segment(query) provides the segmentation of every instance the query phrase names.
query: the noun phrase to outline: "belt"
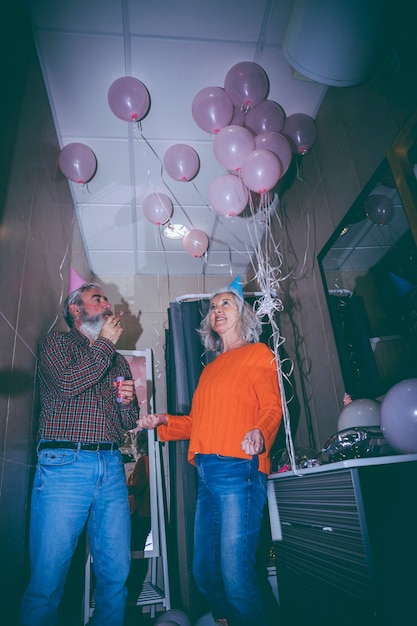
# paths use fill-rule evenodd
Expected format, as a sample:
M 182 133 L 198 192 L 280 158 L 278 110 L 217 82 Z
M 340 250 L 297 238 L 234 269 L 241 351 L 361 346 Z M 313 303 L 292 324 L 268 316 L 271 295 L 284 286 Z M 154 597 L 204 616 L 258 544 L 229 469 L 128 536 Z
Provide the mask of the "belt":
M 110 442 L 83 442 L 61 441 L 42 441 L 38 446 L 38 450 L 49 449 L 55 449 L 60 448 L 77 450 L 92 451 L 110 450 L 113 451 L 117 450 L 120 446 L 116 443 Z

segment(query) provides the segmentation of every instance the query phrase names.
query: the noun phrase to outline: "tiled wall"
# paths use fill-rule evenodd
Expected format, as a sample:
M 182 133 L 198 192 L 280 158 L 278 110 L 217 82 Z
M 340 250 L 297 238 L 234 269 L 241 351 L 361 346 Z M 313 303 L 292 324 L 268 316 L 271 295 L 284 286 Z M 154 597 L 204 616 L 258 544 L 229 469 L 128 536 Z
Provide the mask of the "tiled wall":
M 2 583 L 0 587 L 0 620 L 5 624 L 14 624 L 14 614 L 27 572 L 28 497 L 34 465 L 34 435 L 36 416 L 35 378 L 37 363 L 37 342 L 57 320 L 61 302 L 68 288 L 69 270 L 73 253 L 79 273 L 89 271 L 76 223 L 67 181 L 57 169 L 58 144 L 39 66 L 35 61 L 36 55 L 24 25 L 23 15 L 16 10 L 16 21 L 10 20 L 2 33 L 2 43 L 9 43 L 7 62 L 2 63 L 2 113 L 0 127 L 0 245 L 0 561 Z

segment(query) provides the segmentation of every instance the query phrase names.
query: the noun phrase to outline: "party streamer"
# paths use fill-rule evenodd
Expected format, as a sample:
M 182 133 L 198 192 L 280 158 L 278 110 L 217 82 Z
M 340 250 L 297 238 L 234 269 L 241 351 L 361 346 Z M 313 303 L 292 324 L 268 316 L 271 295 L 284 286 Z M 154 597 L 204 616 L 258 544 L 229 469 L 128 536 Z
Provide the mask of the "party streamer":
M 291 363 L 290 371 L 286 374 L 283 370 L 284 361 L 280 357 L 280 348 L 285 340 L 282 336 L 277 322 L 276 314 L 284 310 L 283 304 L 278 295 L 280 288 L 280 283 L 288 277 L 282 275 L 282 256 L 279 249 L 279 245 L 274 241 L 271 228 L 271 214 L 267 205 L 266 193 L 261 197 L 261 201 L 257 211 L 264 213 L 266 230 L 263 238 L 258 237 L 254 247 L 256 264 L 253 263 L 260 292 L 262 293 L 255 305 L 255 310 L 258 316 L 262 319 L 266 316 L 272 329 L 271 338 L 272 348 L 277 365 L 278 379 L 282 401 L 283 417 L 286 439 L 286 445 L 291 469 L 297 473 L 294 447 L 291 430 L 290 417 L 284 384 L 284 380 L 287 380 L 288 386 L 292 386 L 289 380 L 293 368 Z M 251 197 L 250 204 L 251 213 L 255 213 L 255 208 Z M 276 259 L 273 266 L 270 259 Z M 287 358 L 285 363 L 290 362 Z

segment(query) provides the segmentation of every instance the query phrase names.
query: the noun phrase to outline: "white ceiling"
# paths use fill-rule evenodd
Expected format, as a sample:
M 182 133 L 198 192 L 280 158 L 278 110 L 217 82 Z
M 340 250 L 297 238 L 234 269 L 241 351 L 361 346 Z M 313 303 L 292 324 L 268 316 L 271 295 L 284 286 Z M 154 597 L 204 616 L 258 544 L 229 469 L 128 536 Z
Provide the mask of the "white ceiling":
M 260 215 L 230 218 L 217 216 L 208 204 L 208 188 L 215 177 L 227 173 L 213 155 L 214 136 L 200 129 L 192 117 L 192 102 L 196 94 L 205 87 L 222 86 L 229 68 L 242 61 L 256 62 L 266 71 L 270 84 L 269 99 L 279 103 L 286 114 L 303 113 L 315 117 L 326 89 L 323 85 L 294 76 L 282 53 L 282 42 L 293 2 L 289 0 L 94 0 L 30 0 L 35 40 L 61 148 L 72 142 L 87 144 L 95 153 L 98 163 L 96 174 L 86 186 L 69 181 L 92 272 L 98 275 L 231 275 L 246 274 L 254 245 L 262 235 L 264 219 Z M 204 231 L 209 237 L 208 252 L 200 258 L 194 258 L 184 250 L 182 240 L 170 241 L 161 235 L 162 228 L 153 224 L 143 216 L 143 199 L 155 190 L 171 197 L 174 208 L 172 220 Z M 115 116 L 108 105 L 107 96 L 110 85 L 121 76 L 134 76 L 146 86 L 152 100 L 149 111 L 139 124 L 124 121 Z M 200 157 L 200 171 L 192 181 L 178 182 L 167 176 L 162 167 L 163 156 L 169 147 L 179 143 L 189 144 Z

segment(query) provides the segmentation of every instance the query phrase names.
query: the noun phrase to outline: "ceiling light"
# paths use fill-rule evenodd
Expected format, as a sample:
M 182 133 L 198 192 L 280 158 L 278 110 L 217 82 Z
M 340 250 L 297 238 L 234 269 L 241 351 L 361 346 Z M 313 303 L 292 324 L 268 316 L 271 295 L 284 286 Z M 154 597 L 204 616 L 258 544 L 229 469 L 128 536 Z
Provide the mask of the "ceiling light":
M 190 231 L 187 227 L 181 224 L 176 224 L 170 223 L 163 229 L 162 234 L 166 237 L 170 239 L 182 239 Z

